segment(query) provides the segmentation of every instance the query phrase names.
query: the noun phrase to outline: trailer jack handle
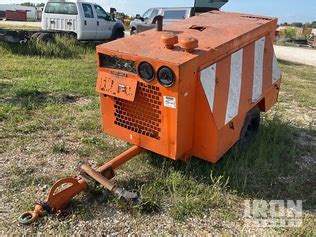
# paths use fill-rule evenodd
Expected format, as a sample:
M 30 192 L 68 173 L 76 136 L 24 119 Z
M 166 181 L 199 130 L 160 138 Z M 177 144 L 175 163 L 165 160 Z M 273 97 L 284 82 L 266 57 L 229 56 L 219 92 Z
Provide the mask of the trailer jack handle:
M 81 166 L 81 176 L 73 177 L 62 179 L 56 182 L 52 187 L 47 198 L 44 202 L 37 203 L 33 211 L 23 213 L 18 219 L 19 224 L 28 225 L 35 221 L 46 212 L 51 213 L 60 211 L 66 207 L 69 204 L 73 197 L 86 190 L 88 186 L 88 179 L 92 179 L 97 182 L 119 197 L 131 202 L 135 202 L 139 199 L 136 194 L 129 192 L 122 188 L 118 187 L 110 181 L 114 176 L 114 170 L 127 162 L 134 157 L 141 153 L 143 149 L 137 146 L 133 146 L 110 161 L 101 166 L 96 169 L 91 168 L 90 166 L 85 164 Z

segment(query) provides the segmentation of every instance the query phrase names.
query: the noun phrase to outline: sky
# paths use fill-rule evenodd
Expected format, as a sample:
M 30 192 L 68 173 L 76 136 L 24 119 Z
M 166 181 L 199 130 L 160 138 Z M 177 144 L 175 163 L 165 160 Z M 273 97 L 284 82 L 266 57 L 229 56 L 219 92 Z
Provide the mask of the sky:
M 268 16 L 274 16 L 279 18 L 279 22 L 283 23 L 286 22 L 307 22 L 316 21 L 316 0 L 229 0 L 229 2 L 221 9 L 225 11 L 247 13 Z M 194 0 L 155 0 L 157 1 L 149 0 L 87 0 L 87 1 L 96 3 L 102 6 L 108 11 L 110 7 L 115 7 L 120 12 L 124 12 L 130 15 L 142 14 L 146 9 L 153 7 L 166 6 L 170 7 L 175 6 L 181 7 L 182 6 L 193 6 Z M 30 2 L 38 3 L 45 2 L 45 0 L 0 0 L 0 4 L 18 3 L 31 1 Z

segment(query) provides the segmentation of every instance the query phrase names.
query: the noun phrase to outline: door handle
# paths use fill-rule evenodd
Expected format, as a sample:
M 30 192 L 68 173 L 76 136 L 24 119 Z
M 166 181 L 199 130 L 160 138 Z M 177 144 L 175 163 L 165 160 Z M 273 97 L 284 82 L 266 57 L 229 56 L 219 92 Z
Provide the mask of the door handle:
M 85 19 L 84 24 L 85 25 L 87 25 L 87 21 Z
M 99 26 L 99 21 L 97 21 L 97 26 Z

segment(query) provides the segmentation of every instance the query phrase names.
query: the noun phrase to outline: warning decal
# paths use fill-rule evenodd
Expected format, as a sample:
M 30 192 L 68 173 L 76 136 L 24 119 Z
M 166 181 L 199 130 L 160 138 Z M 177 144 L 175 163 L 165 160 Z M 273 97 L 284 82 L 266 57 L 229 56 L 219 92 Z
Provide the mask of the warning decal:
M 164 96 L 164 106 L 170 108 L 176 108 L 176 98 L 174 97 Z

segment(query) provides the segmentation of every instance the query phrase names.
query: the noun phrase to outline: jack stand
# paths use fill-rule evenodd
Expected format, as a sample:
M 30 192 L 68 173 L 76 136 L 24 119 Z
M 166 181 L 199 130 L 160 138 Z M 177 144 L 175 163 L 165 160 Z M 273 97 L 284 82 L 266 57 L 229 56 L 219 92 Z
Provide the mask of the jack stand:
M 50 213 L 59 211 L 66 207 L 69 203 L 73 197 L 86 190 L 88 186 L 88 183 L 85 176 L 88 176 L 99 183 L 120 198 L 124 198 L 125 200 L 133 202 L 137 202 L 138 198 L 136 194 L 127 191 L 114 185 L 110 180 L 114 177 L 114 170 L 127 162 L 134 157 L 141 153 L 143 149 L 137 146 L 132 146 L 131 148 L 116 157 L 110 161 L 99 167 L 95 170 L 90 167 L 91 166 L 85 164 L 81 166 L 82 175 L 77 177 L 69 178 L 62 179 L 55 183 L 51 189 L 47 198 L 46 201 L 36 204 L 33 211 L 26 212 L 21 215 L 18 219 L 19 223 L 25 225 L 29 225 L 35 221 L 46 212 Z M 66 185 L 68 185 L 67 187 L 57 192 L 55 190 L 62 188 Z

